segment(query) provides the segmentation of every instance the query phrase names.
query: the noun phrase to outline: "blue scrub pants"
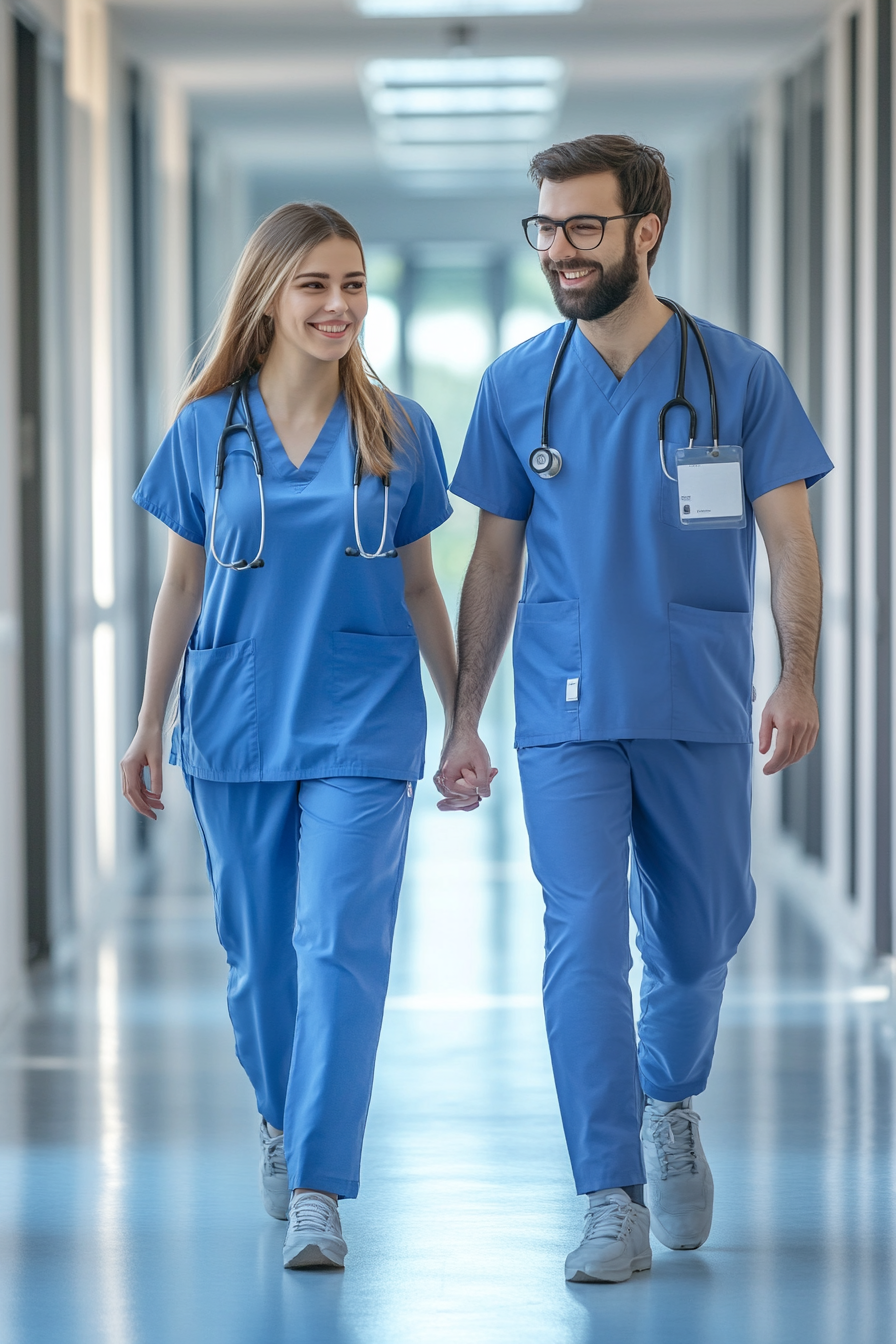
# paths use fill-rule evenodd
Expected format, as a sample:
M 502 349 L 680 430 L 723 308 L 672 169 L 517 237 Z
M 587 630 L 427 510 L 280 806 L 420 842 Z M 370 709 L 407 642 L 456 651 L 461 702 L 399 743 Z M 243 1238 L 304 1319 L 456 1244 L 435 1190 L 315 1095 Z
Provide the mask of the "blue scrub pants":
M 296 782 L 224 783 L 186 777 L 205 847 L 219 935 L 230 967 L 227 996 L 239 1059 L 255 1090 L 259 1112 L 274 1128 L 283 1129 L 290 1188 L 322 1189 L 347 1199 L 358 1195 L 361 1152 L 389 974 L 392 940 L 412 805 L 412 786 L 400 781 L 360 777 L 329 778 Z
M 544 890 L 546 949 L 543 989 L 546 1024 L 561 1115 L 578 1193 L 645 1182 L 640 1136 L 644 1095 L 673 1102 L 704 1091 L 710 1071 L 728 963 L 754 917 L 755 890 L 750 871 L 751 745 L 636 739 L 574 743 L 521 749 L 518 754 L 533 869 Z M 629 908 L 638 928 L 637 945 L 644 961 L 638 1043 L 636 1047 L 630 988 Z

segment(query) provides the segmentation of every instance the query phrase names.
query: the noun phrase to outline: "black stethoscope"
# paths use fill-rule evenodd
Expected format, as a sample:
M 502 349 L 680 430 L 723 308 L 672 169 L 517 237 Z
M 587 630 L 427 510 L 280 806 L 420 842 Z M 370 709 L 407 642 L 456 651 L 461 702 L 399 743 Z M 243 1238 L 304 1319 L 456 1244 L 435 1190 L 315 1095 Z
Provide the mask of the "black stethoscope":
M 662 407 L 658 419 L 658 432 L 660 461 L 664 475 L 671 480 L 676 480 L 667 470 L 665 448 L 665 426 L 667 414 L 676 407 L 683 407 L 689 412 L 689 449 L 693 446 L 697 431 L 697 411 L 685 396 L 688 348 L 688 327 L 692 330 L 696 338 L 705 368 L 709 390 L 713 447 L 713 455 L 718 454 L 718 405 L 712 366 L 702 334 L 691 315 L 674 301 L 664 298 L 659 299 L 677 315 L 681 336 L 681 348 L 676 395 Z M 577 325 L 575 319 L 569 323 L 554 361 L 545 395 L 542 420 L 541 444 L 529 455 L 529 468 L 542 479 L 551 479 L 561 471 L 562 457 L 559 451 L 549 446 L 548 435 L 550 405 L 554 387 L 564 355 Z
M 238 571 L 264 567 L 262 555 L 265 538 L 266 517 L 263 484 L 263 462 L 249 403 L 248 388 L 252 376 L 251 372 L 244 375 L 233 387 L 225 423 L 218 443 L 215 474 L 215 490 L 210 535 L 210 551 L 217 564 L 223 568 Z M 217 516 L 227 457 L 230 452 L 251 456 L 255 470 L 259 494 L 260 520 L 260 538 L 255 558 L 251 562 L 241 558 L 231 562 L 224 561 L 218 556 L 215 541 Z M 396 549 L 384 550 L 388 525 L 390 477 L 384 477 L 383 529 L 376 552 L 365 552 L 360 539 L 358 499 L 363 470 L 360 448 L 356 448 L 353 481 L 353 516 L 356 547 L 345 547 L 346 556 L 370 559 L 398 557 Z M 250 448 L 231 448 L 228 441 L 235 433 L 244 433 L 249 441 Z M 243 420 L 235 420 L 234 416 L 238 403 L 243 416 Z

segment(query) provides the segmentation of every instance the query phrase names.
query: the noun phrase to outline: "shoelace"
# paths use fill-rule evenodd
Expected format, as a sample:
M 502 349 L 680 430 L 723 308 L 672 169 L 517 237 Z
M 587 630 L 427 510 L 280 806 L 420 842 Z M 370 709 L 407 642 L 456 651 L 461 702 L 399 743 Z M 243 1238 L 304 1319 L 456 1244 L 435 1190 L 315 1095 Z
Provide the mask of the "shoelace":
M 649 1121 L 652 1139 L 656 1146 L 660 1160 L 663 1180 L 669 1175 L 673 1176 L 697 1171 L 697 1159 L 695 1145 L 695 1126 L 701 1117 L 691 1108 L 682 1107 L 663 1114 L 651 1116 Z
M 290 1210 L 290 1232 L 304 1232 L 321 1233 L 326 1231 L 332 1212 L 331 1207 L 327 1201 L 315 1196 L 307 1196 L 294 1201 Z
M 629 1230 L 635 1218 L 634 1206 L 629 1199 L 617 1196 L 611 1196 L 604 1202 L 589 1209 L 585 1216 L 584 1241 L 603 1239 L 623 1239 Z
M 265 1168 L 271 1174 L 278 1176 L 285 1176 L 287 1172 L 283 1143 L 283 1135 L 277 1136 L 264 1135 L 263 1142 Z

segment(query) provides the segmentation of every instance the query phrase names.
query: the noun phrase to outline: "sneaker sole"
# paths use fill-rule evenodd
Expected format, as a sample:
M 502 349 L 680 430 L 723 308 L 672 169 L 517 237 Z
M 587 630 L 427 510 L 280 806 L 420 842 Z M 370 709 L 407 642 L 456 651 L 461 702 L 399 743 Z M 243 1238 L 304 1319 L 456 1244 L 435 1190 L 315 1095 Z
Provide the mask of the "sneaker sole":
M 304 1247 L 288 1261 L 284 1261 L 284 1268 L 297 1270 L 321 1268 L 344 1270 L 344 1251 L 341 1260 L 337 1258 L 338 1252 L 329 1254 L 318 1245 L 311 1243 Z
M 650 1270 L 652 1266 L 652 1256 L 648 1255 L 634 1259 L 629 1269 L 609 1270 L 598 1276 L 585 1274 L 581 1269 L 566 1281 L 574 1283 L 618 1283 L 628 1281 L 634 1273 Z
M 701 1240 L 690 1243 L 682 1243 L 674 1241 L 672 1238 L 662 1235 L 652 1227 L 651 1230 L 658 1241 L 668 1249 L 675 1251 L 689 1251 L 698 1249 L 704 1245 L 708 1239 L 708 1235 Z
M 711 1229 L 711 1218 L 708 1226 L 699 1234 L 697 1239 L 686 1242 L 681 1242 L 665 1229 L 655 1213 L 651 1209 L 651 1224 L 650 1231 L 657 1240 L 668 1249 L 682 1251 L 699 1249 L 708 1240 Z

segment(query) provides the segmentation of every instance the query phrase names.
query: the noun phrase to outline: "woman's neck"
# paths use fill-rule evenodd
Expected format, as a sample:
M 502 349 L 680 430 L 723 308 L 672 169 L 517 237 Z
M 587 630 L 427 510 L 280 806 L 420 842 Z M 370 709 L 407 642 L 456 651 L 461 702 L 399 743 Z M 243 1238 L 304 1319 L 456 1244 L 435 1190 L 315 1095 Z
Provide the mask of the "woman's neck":
M 275 339 L 259 375 L 259 389 L 269 417 L 285 451 L 294 466 L 300 467 L 316 441 L 335 404 L 340 391 L 339 361 L 320 361 Z
M 259 388 L 269 413 L 274 420 L 315 422 L 328 416 L 340 392 L 339 361 L 328 362 L 316 359 L 279 341 L 275 337 L 259 375 Z

